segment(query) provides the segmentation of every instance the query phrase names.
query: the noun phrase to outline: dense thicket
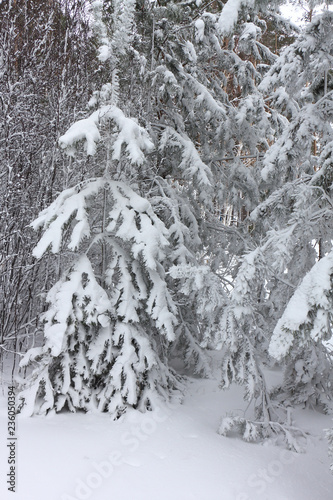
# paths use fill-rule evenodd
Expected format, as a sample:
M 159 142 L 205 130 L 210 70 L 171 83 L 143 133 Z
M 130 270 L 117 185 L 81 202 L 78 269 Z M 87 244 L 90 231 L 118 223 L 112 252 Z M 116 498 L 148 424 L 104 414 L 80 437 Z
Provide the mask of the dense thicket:
M 75 116 L 79 116 L 88 97 L 93 89 L 94 73 L 98 67 L 92 56 L 94 49 L 90 40 L 88 20 L 82 2 L 61 2 L 57 0 L 43 3 L 31 0 L 0 2 L 0 174 L 1 178 L 0 191 L 0 256 L 0 332 L 1 356 L 16 360 L 10 353 L 25 350 L 34 341 L 40 312 L 43 308 L 43 294 L 58 272 L 49 261 L 37 262 L 32 258 L 32 250 L 36 243 L 36 237 L 28 226 L 42 208 L 49 204 L 56 194 L 72 181 L 85 175 L 85 160 L 80 163 L 80 172 L 74 171 L 71 165 L 61 154 L 57 145 L 59 135 Z

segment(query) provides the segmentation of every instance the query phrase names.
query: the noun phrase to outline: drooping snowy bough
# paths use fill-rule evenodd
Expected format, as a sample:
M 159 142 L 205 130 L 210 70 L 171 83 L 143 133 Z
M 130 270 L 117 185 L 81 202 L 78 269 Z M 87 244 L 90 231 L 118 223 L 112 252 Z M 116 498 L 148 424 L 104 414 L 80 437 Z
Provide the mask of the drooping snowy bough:
M 209 364 L 202 349 L 211 343 L 218 324 L 218 308 L 223 307 L 225 298 L 220 280 L 202 260 L 204 245 L 200 235 L 201 210 L 212 206 L 212 172 L 202 160 L 194 142 L 182 127 L 177 131 L 171 119 L 169 128 L 163 123 L 161 133 L 156 137 L 147 117 L 147 109 L 141 105 L 141 120 L 130 117 L 129 108 L 137 112 L 137 99 L 129 103 L 125 89 L 121 89 L 119 75 L 129 78 L 128 65 L 124 65 L 124 58 L 132 56 L 138 77 L 146 62 L 132 47 L 135 34 L 136 3 L 129 0 L 125 2 L 115 2 L 116 16 L 111 39 L 102 18 L 102 2 L 94 2 L 95 28 L 101 43 L 99 59 L 110 67 L 111 81 L 95 92 L 89 104 L 96 109 L 85 118 L 74 123 L 59 140 L 60 147 L 75 158 L 76 149 L 81 143 L 93 164 L 92 173 L 98 173 L 63 191 L 31 226 L 43 232 L 33 255 L 40 260 L 46 252 L 61 255 L 63 266 L 61 277 L 51 288 L 46 297 L 47 309 L 41 319 L 44 330 L 44 344 L 28 351 L 21 363 L 22 368 L 27 367 L 28 373 L 20 394 L 21 410 L 29 414 L 63 410 L 105 411 L 117 418 L 130 406 L 141 410 L 152 409 L 159 397 L 166 399 L 179 394 L 181 380 L 170 366 L 170 355 L 180 357 L 198 373 L 209 374 Z M 189 84 L 200 90 L 209 107 L 223 111 L 206 88 L 188 75 Z M 164 66 L 155 68 L 153 83 L 161 77 L 167 86 L 178 84 Z M 165 167 L 169 174 L 161 172 Z

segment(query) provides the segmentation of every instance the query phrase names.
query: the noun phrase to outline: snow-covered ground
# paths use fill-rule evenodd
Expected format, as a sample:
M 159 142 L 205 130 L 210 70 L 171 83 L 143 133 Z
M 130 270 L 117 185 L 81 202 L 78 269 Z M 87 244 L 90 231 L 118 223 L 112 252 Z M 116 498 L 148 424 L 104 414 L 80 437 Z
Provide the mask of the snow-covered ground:
M 331 426 L 331 418 L 313 411 L 299 410 L 296 414 L 297 424 L 310 432 L 305 453 L 297 454 L 272 445 L 247 444 L 237 437 L 222 437 L 216 433 L 222 414 L 232 410 L 245 411 L 241 388 L 236 387 L 224 392 L 218 389 L 218 380 L 205 380 L 189 378 L 186 396 L 182 405 L 162 405 L 158 410 L 144 414 L 132 411 L 115 423 L 106 415 L 64 413 L 46 417 L 18 418 L 17 465 L 17 490 L 15 494 L 7 490 L 6 479 L 8 468 L 6 389 L 2 391 L 0 399 L 0 419 L 1 499 L 28 500 L 258 500 L 333 500 L 333 476 L 330 472 L 326 441 L 323 429 Z

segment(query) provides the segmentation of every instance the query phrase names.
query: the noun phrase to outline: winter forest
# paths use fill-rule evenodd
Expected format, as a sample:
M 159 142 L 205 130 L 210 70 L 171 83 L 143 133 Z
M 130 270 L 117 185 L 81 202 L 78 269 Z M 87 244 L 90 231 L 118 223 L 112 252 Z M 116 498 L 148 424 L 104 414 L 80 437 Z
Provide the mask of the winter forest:
M 112 428 L 134 415 L 141 419 L 167 404 L 182 407 L 190 384 L 213 380 L 217 398 L 229 391 L 240 391 L 246 411 L 219 406 L 214 438 L 220 447 L 231 441 L 307 453 L 308 430 L 293 415 L 304 411 L 310 418 L 325 418 L 321 459 L 333 462 L 333 45 L 333 10 L 316 0 L 300 0 L 282 9 L 284 1 L 250 0 L 0 0 L 0 368 L 3 384 L 16 386 L 18 418 L 25 422 L 52 416 L 53 425 L 67 413 L 84 420 L 102 414 Z M 266 492 L 267 496 L 207 495 L 208 500 L 299 499 L 295 496 L 275 496 Z M 288 15 L 297 4 L 301 16 Z M 198 498 L 183 493 L 175 500 Z M 92 499 L 108 499 L 95 490 Z M 333 485 L 327 465 L 328 482 Z

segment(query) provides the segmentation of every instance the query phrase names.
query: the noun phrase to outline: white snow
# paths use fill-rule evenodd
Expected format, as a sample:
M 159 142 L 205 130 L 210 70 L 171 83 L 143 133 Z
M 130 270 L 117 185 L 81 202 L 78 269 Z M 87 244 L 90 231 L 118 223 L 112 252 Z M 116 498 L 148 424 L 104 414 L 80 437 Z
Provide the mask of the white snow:
M 269 351 L 270 355 L 279 360 L 285 356 L 295 340 L 293 332 L 297 332 L 302 324 L 310 323 L 309 312 L 315 310 L 315 319 L 311 333 L 311 337 L 315 340 L 319 340 L 326 331 L 328 322 L 327 312 L 330 308 L 327 292 L 331 289 L 330 275 L 333 273 L 333 251 L 317 262 L 305 276 L 302 282 L 290 300 L 284 313 L 278 322 L 274 330 L 270 344 Z
M 126 117 L 120 109 L 114 106 L 108 112 L 110 116 L 116 123 L 119 129 L 119 133 L 115 142 L 113 145 L 113 159 L 120 160 L 121 148 L 124 143 L 126 146 L 126 150 L 132 162 L 141 165 L 144 160 L 144 156 L 143 151 L 151 152 L 154 148 L 154 145 L 145 129 L 139 126 L 134 119 Z
M 195 35 L 197 43 L 198 42 L 203 41 L 204 35 L 205 24 L 203 20 L 202 19 L 198 19 L 195 23 L 195 27 L 196 31 Z
M 101 62 L 104 62 L 111 57 L 111 52 L 110 48 L 107 44 L 103 44 L 105 45 L 100 46 L 98 50 L 99 51 L 98 58 Z
M 164 147 L 173 146 L 182 149 L 182 160 L 178 167 L 183 171 L 184 178 L 196 180 L 199 186 L 205 185 L 207 186 L 211 186 L 211 173 L 206 164 L 202 161 L 198 152 L 194 146 L 193 143 L 185 134 L 181 135 L 167 126 L 162 135 L 160 142 L 160 148 L 162 151 Z
M 35 230 L 41 227 L 45 230 L 43 235 L 34 249 L 33 256 L 40 259 L 49 247 L 53 253 L 59 252 L 61 246 L 63 229 L 65 225 L 74 213 L 76 213 L 75 219 L 79 222 L 74 228 L 70 242 L 68 246 L 73 250 L 78 246 L 82 239 L 90 234 L 90 229 L 85 208 L 86 208 L 86 199 L 91 196 L 95 195 L 103 187 L 103 179 L 99 179 L 80 185 L 80 189 L 76 186 L 63 191 L 54 201 L 51 205 L 40 213 L 39 216 L 31 225 Z
M 167 68 L 163 65 L 159 65 L 159 66 L 155 68 L 155 72 L 164 76 L 164 82 L 168 84 L 178 85 L 177 81 L 175 77 L 171 71 L 167 70 Z
M 109 120 L 114 121 L 118 129 L 113 147 L 113 153 L 112 158 L 116 160 L 120 159 L 122 145 L 126 145 L 126 150 L 129 157 L 132 162 L 138 165 L 142 164 L 144 160 L 144 151 L 150 152 L 154 149 L 154 145 L 145 129 L 138 124 L 135 119 L 125 116 L 123 112 L 116 106 L 112 105 L 104 105 L 85 119 L 80 120 L 74 123 L 63 136 L 59 137 L 59 146 L 66 150 L 68 154 L 73 155 L 75 151 L 74 145 L 81 140 L 85 140 L 85 148 L 88 155 L 94 155 L 96 151 L 96 144 L 100 139 L 100 135 L 98 125 Z
M 185 44 L 185 45 L 189 59 L 195 64 L 196 64 L 197 60 L 197 55 L 195 49 L 193 45 L 190 41 L 186 41 Z
M 244 24 L 244 28 L 242 33 L 240 37 L 240 40 L 256 40 L 258 33 L 260 33 L 260 28 L 257 27 L 254 23 L 250 22 Z
M 327 455 L 327 443 L 322 429 L 331 426 L 331 418 L 310 410 L 299 410 L 296 414 L 297 424 L 311 432 L 305 453 L 297 454 L 272 445 L 247 444 L 236 437 L 221 437 L 216 432 L 222 415 L 236 408 L 243 414 L 246 409 L 241 389 L 233 387 L 224 393 L 218 389 L 218 380 L 188 379 L 186 397 L 182 405 L 161 405 L 157 410 L 143 414 L 131 410 L 121 420 L 114 422 L 105 414 L 63 413 L 46 417 L 18 418 L 17 463 L 17 490 L 15 495 L 6 489 L 7 460 L 8 450 L 5 443 L 7 424 L 6 392 L 0 396 L 0 426 L 2 439 L 0 448 L 1 498 L 7 500 L 219 500 L 332 500 L 333 477 L 329 470 L 330 461 Z
M 60 137 L 59 144 L 62 149 L 67 148 L 71 146 L 76 142 L 82 140 L 86 140 L 86 149 L 87 155 L 91 155 L 95 154 L 96 150 L 96 144 L 100 139 L 100 135 L 99 131 L 97 127 L 97 116 L 95 113 L 88 118 L 80 120 L 74 123 L 68 130 L 64 136 Z M 73 154 L 72 148 L 68 154 Z
M 52 305 L 44 314 L 45 328 L 44 332 L 46 340 L 45 350 L 50 349 L 53 356 L 58 356 L 63 348 L 63 342 L 65 334 L 68 328 L 68 319 L 72 317 L 73 299 L 75 295 L 77 302 L 83 303 L 86 296 L 92 298 L 85 308 L 85 310 L 88 316 L 86 320 L 88 324 L 92 323 L 99 318 L 101 326 L 106 326 L 107 320 L 107 316 L 105 312 L 111 310 L 109 299 L 104 289 L 100 287 L 95 279 L 91 264 L 86 255 L 81 255 L 75 264 L 74 269 L 70 275 L 70 279 L 63 281 L 59 281 L 49 290 L 46 301 Z M 84 288 L 82 288 L 82 274 L 87 274 L 88 278 Z
M 229 35 L 232 31 L 237 22 L 239 13 L 242 7 L 254 7 L 255 0 L 228 0 L 224 6 L 221 13 L 220 17 L 218 21 L 218 28 L 221 34 L 225 36 Z
M 98 37 L 99 41 L 101 45 L 98 49 L 99 54 L 98 58 L 101 62 L 105 62 L 111 55 L 112 53 L 109 40 L 107 33 L 106 27 L 103 21 L 103 2 L 97 0 L 91 3 L 91 11 L 93 19 L 92 25 L 94 30 Z

